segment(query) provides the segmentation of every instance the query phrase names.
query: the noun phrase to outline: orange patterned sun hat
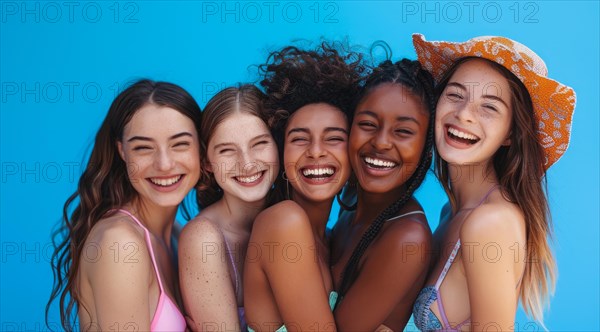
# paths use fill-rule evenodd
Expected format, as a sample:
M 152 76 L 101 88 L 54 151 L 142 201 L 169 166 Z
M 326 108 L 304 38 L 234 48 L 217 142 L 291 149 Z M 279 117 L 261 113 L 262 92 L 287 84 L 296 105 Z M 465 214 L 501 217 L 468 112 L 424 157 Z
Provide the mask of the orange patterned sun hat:
M 413 43 L 420 63 L 431 72 L 437 83 L 456 60 L 465 57 L 479 57 L 493 61 L 501 65 L 510 71 L 521 80 L 530 94 L 536 119 L 538 123 L 538 137 L 545 151 L 545 159 L 544 166 L 546 170 L 557 161 L 564 153 L 569 145 L 571 126 L 576 100 L 575 93 L 573 89 L 547 77 L 548 72 L 544 61 L 536 54 L 524 45 L 505 37 L 487 36 L 477 37 L 461 43 L 438 41 L 426 41 L 422 34 L 413 34 Z

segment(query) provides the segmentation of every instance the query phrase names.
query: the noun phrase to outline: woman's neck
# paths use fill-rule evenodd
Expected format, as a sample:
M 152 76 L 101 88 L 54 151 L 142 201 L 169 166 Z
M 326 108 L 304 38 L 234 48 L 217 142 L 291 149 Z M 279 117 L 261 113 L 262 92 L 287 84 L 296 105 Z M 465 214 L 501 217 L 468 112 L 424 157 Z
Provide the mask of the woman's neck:
M 357 207 L 353 222 L 354 224 L 359 223 L 365 223 L 370 224 L 388 207 L 400 199 L 406 190 L 404 185 L 385 193 L 374 193 L 363 190 L 359 185 L 357 193 Z
M 139 220 L 148 230 L 151 233 L 155 236 L 161 239 L 170 247 L 172 229 L 176 215 L 178 207 L 164 207 L 158 206 L 150 202 L 137 198 L 123 207 L 125 209 L 134 214 Z
M 256 217 L 266 206 L 266 199 L 254 202 L 245 202 L 236 197 L 225 194 L 222 199 L 215 203 L 216 207 L 221 215 L 218 221 L 223 229 L 229 232 L 239 234 L 241 233 L 249 235 L 254 221 Z
M 450 181 L 451 191 L 456 201 L 457 209 L 471 208 L 477 205 L 484 195 L 494 186 L 498 185 L 498 179 L 495 170 L 491 164 L 488 163 L 484 164 L 476 164 L 464 165 L 448 164 L 448 173 Z
M 292 194 L 292 200 L 301 206 L 307 215 L 311 223 L 313 233 L 319 240 L 325 241 L 326 226 L 328 221 L 332 206 L 333 198 L 323 201 L 311 201 L 300 195 L 296 195 Z

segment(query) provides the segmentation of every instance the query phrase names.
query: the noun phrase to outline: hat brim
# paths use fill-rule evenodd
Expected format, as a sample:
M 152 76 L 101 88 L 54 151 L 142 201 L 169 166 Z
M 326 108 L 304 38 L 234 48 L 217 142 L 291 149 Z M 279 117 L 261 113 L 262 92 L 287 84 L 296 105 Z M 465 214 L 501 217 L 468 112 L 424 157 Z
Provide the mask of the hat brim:
M 570 139 L 572 118 L 576 102 L 576 96 L 573 89 L 547 77 L 539 74 L 540 68 L 532 68 L 532 66 L 518 49 L 521 44 L 517 45 L 509 39 L 501 37 L 483 37 L 475 38 L 465 42 L 457 43 L 441 41 L 426 41 L 422 34 L 413 34 L 413 42 L 419 62 L 431 73 L 437 84 L 456 60 L 466 57 L 479 57 L 495 62 L 505 67 L 521 80 L 527 89 L 532 99 L 535 116 L 538 123 L 538 138 L 545 151 L 545 159 L 544 167 L 547 169 L 557 161 L 564 153 L 568 147 Z M 544 73 L 546 67 L 542 62 Z M 508 42 L 513 44 L 504 44 Z

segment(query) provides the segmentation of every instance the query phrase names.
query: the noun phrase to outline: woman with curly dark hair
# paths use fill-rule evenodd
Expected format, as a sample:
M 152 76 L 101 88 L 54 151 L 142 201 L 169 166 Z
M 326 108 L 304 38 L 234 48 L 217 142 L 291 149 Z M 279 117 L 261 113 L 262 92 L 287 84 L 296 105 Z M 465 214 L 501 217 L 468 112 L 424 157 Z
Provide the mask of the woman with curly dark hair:
M 287 327 L 294 330 L 336 330 L 331 307 L 336 298 L 329 270 L 329 248 L 326 233 L 326 226 L 334 198 L 346 182 L 351 172 L 347 152 L 350 116 L 354 99 L 358 92 L 363 66 L 361 57 L 354 53 L 343 51 L 330 44 L 324 43 L 315 50 L 306 50 L 293 47 L 287 47 L 270 55 L 266 64 L 260 67 L 264 76 L 261 82 L 268 96 L 267 107 L 279 112 L 281 119 L 275 126 L 275 136 L 278 141 L 284 166 L 283 180 L 278 184 L 286 188 L 288 199 L 261 212 L 254 223 L 244 271 L 244 301 L 249 329 L 285 331 Z
M 431 151 L 433 143 L 434 97 L 432 76 L 416 61 L 404 59 L 395 63 L 387 60 L 374 69 L 367 79 L 358 101 L 354 114 L 349 141 L 349 158 L 358 183 L 351 191 L 355 192 L 357 205 L 342 213 L 332 233 L 332 273 L 335 286 L 339 293 L 339 300 L 335 310 L 337 329 L 344 331 L 402 331 L 410 317 L 412 306 L 425 279 L 430 265 L 431 232 L 421 206 L 413 196 L 425 177 L 431 164 Z

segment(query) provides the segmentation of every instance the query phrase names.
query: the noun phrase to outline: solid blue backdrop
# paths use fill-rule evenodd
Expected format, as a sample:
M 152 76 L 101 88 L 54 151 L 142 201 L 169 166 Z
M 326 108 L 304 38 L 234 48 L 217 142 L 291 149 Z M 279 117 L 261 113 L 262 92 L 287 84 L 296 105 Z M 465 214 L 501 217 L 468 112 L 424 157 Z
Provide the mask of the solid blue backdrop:
M 545 60 L 551 77 L 574 88 L 578 96 L 571 143 L 566 155 L 548 172 L 549 201 L 555 226 L 554 248 L 559 268 L 557 288 L 544 322 L 549 330 L 599 330 L 599 212 L 599 135 L 599 6 L 597 1 L 508 2 L 340 1 L 269 1 L 265 2 L 207 1 L 146 1 L 88 2 L 2 1 L 0 10 L 1 140 L 1 200 L 0 331 L 44 330 L 44 308 L 52 285 L 50 232 L 61 216 L 62 205 L 74 190 L 93 137 L 116 93 L 129 81 L 143 77 L 174 82 L 190 91 L 202 107 L 215 92 L 228 85 L 256 80 L 256 65 L 264 61 L 269 51 L 298 39 L 317 41 L 321 36 L 337 40 L 348 37 L 350 42 L 367 47 L 376 40 L 384 40 L 392 47 L 394 59 L 415 57 L 411 42 L 411 33 L 420 32 L 429 40 L 463 41 L 478 35 L 503 35 L 527 45 Z M 445 197 L 432 175 L 417 194 L 434 229 Z M 519 310 L 516 329 L 533 331 L 541 329 Z M 56 303 L 50 313 L 51 326 L 58 326 L 59 318 Z

